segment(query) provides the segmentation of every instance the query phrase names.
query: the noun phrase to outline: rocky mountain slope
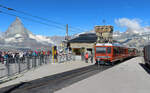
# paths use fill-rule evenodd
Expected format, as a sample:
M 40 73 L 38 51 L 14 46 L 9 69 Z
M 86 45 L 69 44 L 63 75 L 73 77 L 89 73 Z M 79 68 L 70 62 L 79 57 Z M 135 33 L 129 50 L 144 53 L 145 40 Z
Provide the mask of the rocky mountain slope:
M 113 39 L 119 42 L 123 45 L 130 47 L 135 47 L 139 49 L 142 49 L 144 46 L 145 45 L 149 43 L 150 45 L 149 41 L 150 37 L 150 33 L 142 32 L 144 33 L 130 32 L 126 31 L 126 32 L 115 31 L 113 34 Z M 83 32 L 75 35 L 74 38 L 75 38 L 82 34 L 94 33 L 96 32 L 92 32 L 90 31 L 88 32 Z M 149 40 L 148 38 L 149 36 Z
M 144 32 L 145 33 L 140 34 L 142 33 L 127 32 L 128 31 L 124 32 L 121 32 L 117 31 L 115 32 L 114 33 L 113 38 L 118 41 L 122 44 L 130 47 L 135 47 L 140 49 L 144 47 L 144 45 L 148 44 L 149 43 L 149 39 L 147 38 L 150 36 L 150 32 L 149 34 Z
M 27 48 L 41 48 L 48 47 L 52 45 L 58 45 L 62 42 L 61 41 L 65 39 L 65 37 L 63 36 L 55 36 L 49 37 L 38 35 L 33 34 L 33 33 L 26 29 L 19 18 L 16 18 L 16 19 L 8 28 L 6 32 L 2 33 L 0 33 L 0 47 L 10 47 Z M 122 44 L 130 47 L 134 47 L 141 48 L 145 45 L 149 43 L 150 35 L 150 33 L 142 32 L 144 33 L 138 33 L 133 31 L 129 31 L 127 30 L 126 32 L 122 32 L 116 31 L 113 33 L 113 39 L 118 41 Z M 84 32 L 77 34 L 74 35 L 70 38 L 74 38 L 77 37 L 81 34 L 90 33 L 95 33 L 94 31 L 90 31 L 88 32 Z
M 16 19 L 8 28 L 6 32 L 4 32 L 0 39 L 0 45 L 1 47 L 6 46 L 17 47 L 32 48 L 42 48 L 52 46 L 50 45 L 54 44 L 56 43 L 52 41 L 50 37 L 43 36 L 39 35 L 35 35 L 24 27 L 24 26 L 19 18 L 16 18 Z

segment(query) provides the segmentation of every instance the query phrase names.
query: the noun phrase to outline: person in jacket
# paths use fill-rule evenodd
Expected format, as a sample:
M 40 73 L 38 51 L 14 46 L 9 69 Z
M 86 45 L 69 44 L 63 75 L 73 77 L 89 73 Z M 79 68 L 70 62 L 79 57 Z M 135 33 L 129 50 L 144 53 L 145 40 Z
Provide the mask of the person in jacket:
M 93 53 L 91 51 L 91 55 L 90 58 L 92 64 L 93 62 Z
M 88 58 L 89 56 L 87 52 L 85 55 L 85 62 L 88 63 Z

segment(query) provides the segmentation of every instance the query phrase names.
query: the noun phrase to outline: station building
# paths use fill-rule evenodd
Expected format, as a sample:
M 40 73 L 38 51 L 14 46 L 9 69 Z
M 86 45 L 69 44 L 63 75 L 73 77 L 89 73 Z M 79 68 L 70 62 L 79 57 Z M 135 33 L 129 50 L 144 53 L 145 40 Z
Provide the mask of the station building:
M 85 52 L 89 52 L 94 53 L 94 45 L 97 43 L 108 43 L 108 42 L 112 43 L 114 42 L 113 37 L 113 26 L 107 25 L 108 26 L 103 25 L 105 26 L 95 26 L 94 32 L 90 32 L 82 34 L 81 34 L 78 36 L 68 41 L 68 43 L 72 50 L 76 55 L 79 55 L 84 52 L 85 54 Z
M 94 46 L 97 39 L 97 37 L 96 33 L 84 33 L 86 34 L 81 34 L 78 36 L 68 41 L 69 44 L 72 49 L 72 50 L 76 55 L 80 55 L 82 51 L 83 52 L 94 52 Z

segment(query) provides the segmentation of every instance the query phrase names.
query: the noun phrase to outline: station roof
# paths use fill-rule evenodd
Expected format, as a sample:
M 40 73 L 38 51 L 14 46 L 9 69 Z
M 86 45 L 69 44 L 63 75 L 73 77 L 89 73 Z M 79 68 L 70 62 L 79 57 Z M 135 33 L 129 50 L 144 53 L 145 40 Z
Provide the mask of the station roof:
M 77 37 L 70 40 L 69 39 L 69 43 L 92 43 L 96 42 L 97 38 L 97 37 L 96 33 L 84 33 L 86 34 L 81 34 Z
M 80 35 L 68 41 L 70 43 L 95 43 L 97 41 L 97 37 L 96 33 L 83 33 L 85 34 L 80 34 Z M 119 41 L 113 40 L 113 42 L 117 42 Z

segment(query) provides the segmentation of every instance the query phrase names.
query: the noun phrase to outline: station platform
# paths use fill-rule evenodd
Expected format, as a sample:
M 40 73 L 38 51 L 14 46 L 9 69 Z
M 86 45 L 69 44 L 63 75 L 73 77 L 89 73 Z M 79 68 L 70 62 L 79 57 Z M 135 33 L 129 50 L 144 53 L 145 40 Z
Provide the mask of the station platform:
M 143 58 L 141 57 L 137 57 L 126 61 L 111 68 L 97 74 L 88 78 L 73 84 L 68 87 L 62 89 L 55 92 L 56 93 L 150 93 L 150 74 L 144 69 L 142 65 L 143 63 Z
M 79 68 L 81 68 L 87 66 L 95 64 L 93 63 L 84 63 L 86 62 L 79 60 L 75 60 L 77 61 L 69 61 L 62 63 L 49 63 L 40 67 L 34 69 L 30 69 L 32 70 L 26 72 L 19 75 L 18 78 L 14 79 L 4 83 L 0 84 L 0 88 L 6 87 L 11 85 L 18 84 L 22 82 L 26 82 L 41 78 L 52 75 L 68 71 L 73 70 Z

